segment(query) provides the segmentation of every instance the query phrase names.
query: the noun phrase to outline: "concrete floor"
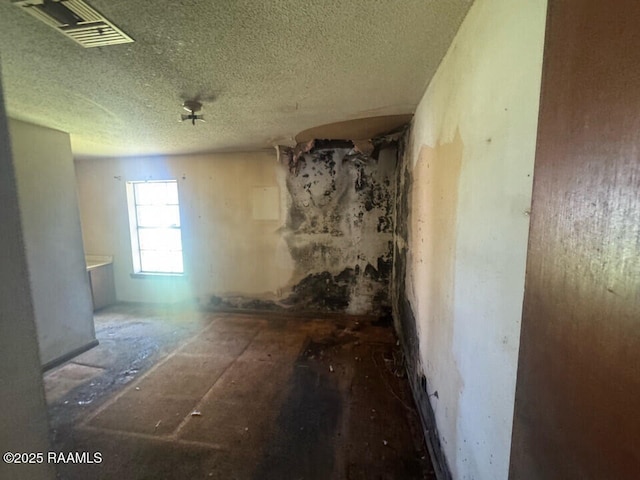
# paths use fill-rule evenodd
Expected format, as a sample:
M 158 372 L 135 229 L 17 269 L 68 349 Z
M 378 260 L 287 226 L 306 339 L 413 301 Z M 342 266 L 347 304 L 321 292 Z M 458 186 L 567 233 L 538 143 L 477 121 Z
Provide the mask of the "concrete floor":
M 260 480 L 317 479 L 434 479 L 401 361 L 392 326 L 378 324 L 370 319 L 349 317 L 325 319 L 199 312 L 195 310 L 166 310 L 144 306 L 116 305 L 95 315 L 99 346 L 44 375 L 55 449 L 62 452 L 101 452 L 102 464 L 58 465 L 59 479 L 250 479 Z

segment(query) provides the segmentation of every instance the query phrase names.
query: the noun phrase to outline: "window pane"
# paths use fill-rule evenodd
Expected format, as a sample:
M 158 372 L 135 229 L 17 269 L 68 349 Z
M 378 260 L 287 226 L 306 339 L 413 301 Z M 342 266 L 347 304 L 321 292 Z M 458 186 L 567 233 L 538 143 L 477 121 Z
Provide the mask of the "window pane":
M 173 204 L 177 205 L 179 203 L 178 198 L 178 193 L 177 182 L 169 182 L 165 183 L 166 189 L 165 198 L 164 196 L 165 203 L 169 204 Z
M 175 205 L 170 206 L 140 206 L 136 208 L 137 212 L 138 227 L 159 227 L 180 226 L 179 206 Z
M 182 273 L 183 271 L 182 252 L 150 251 L 140 251 L 141 261 L 141 270 L 144 272 L 155 272 L 178 273 Z
M 157 229 L 146 229 L 142 228 L 138 230 L 139 240 L 139 246 L 140 250 L 151 250 L 182 251 L 180 230 L 176 229 L 159 228 Z
M 183 273 L 182 248 L 180 226 L 180 215 L 178 203 L 178 191 L 177 180 L 166 181 L 132 182 L 133 194 L 129 197 L 133 204 L 129 206 L 132 213 L 130 220 L 132 228 L 137 234 L 137 241 L 132 245 L 134 256 L 134 267 L 136 271 L 162 273 Z
M 177 204 L 177 182 L 145 182 L 143 183 L 134 183 L 135 193 L 135 201 L 137 205 L 153 205 L 169 203 Z M 171 194 L 169 194 L 168 189 L 169 184 L 171 187 Z

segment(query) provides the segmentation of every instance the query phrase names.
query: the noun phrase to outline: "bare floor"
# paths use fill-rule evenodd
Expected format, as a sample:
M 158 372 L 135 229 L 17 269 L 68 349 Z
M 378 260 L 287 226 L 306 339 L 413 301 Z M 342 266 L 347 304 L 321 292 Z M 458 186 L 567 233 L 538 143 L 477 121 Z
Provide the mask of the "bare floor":
M 96 314 L 96 329 L 100 345 L 44 375 L 55 449 L 59 451 L 100 453 L 101 463 L 58 464 L 60 479 L 252 479 L 256 480 L 337 479 L 434 479 L 404 372 L 392 327 L 364 318 L 345 317 L 325 319 L 199 312 L 191 309 L 170 310 L 120 304 Z

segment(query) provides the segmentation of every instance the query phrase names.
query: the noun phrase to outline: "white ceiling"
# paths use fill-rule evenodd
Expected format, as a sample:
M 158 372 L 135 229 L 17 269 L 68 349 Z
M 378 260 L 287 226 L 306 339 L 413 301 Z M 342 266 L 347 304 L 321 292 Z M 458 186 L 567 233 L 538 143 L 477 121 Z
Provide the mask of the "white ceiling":
M 0 0 L 0 57 L 7 108 L 9 116 L 71 133 L 73 153 L 79 157 L 148 154 L 162 154 L 259 149 L 292 142 L 297 133 L 319 125 L 372 116 L 412 113 L 473 0 L 171 0 L 91 0 L 87 1 L 136 41 L 131 44 L 85 49 L 11 4 L 9 0 Z M 183 100 L 198 96 L 203 100 L 206 123 L 192 124 L 178 122 Z

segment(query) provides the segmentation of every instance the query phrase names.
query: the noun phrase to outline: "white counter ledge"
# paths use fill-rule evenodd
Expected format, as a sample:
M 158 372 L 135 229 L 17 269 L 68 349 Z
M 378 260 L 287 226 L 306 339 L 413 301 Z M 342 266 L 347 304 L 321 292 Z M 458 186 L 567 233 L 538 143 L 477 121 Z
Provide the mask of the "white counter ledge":
M 88 272 L 96 268 L 103 266 L 108 265 L 113 263 L 113 256 L 93 255 L 85 255 L 86 268 Z

